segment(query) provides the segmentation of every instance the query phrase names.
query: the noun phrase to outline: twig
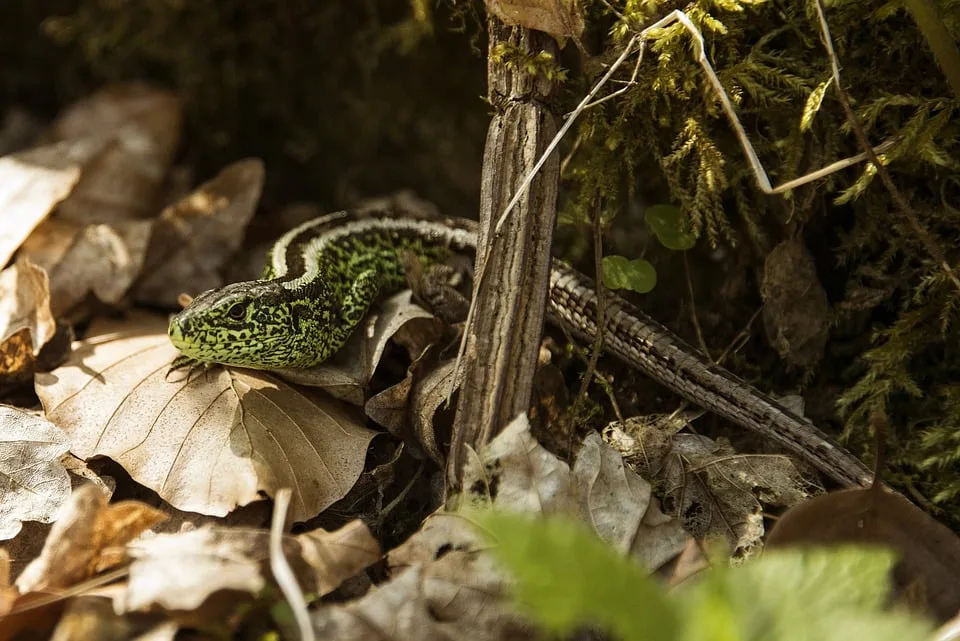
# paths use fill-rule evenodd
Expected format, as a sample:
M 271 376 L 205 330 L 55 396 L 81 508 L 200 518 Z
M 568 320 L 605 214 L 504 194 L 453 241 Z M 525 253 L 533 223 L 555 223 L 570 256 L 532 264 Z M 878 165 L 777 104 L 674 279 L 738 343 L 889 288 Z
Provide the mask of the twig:
M 857 139 L 898 208 L 931 257 L 938 262 L 941 268 L 957 289 L 960 290 L 960 282 L 949 264 L 943 251 L 933 238 L 921 224 L 915 213 L 896 187 L 886 168 L 870 145 L 860 122 L 853 110 L 848 98 L 841 85 L 839 65 L 823 6 L 821 0 L 816 0 L 815 5 L 821 30 L 822 39 L 830 61 L 834 85 L 840 102 Z
M 603 283 L 602 264 L 602 241 L 600 225 L 600 216 L 601 200 L 598 194 L 594 200 L 591 224 L 592 228 L 596 286 L 597 304 L 596 321 L 598 329 L 587 366 L 587 369 L 582 379 L 578 397 L 584 397 L 596 367 L 599 355 L 603 348 L 605 320 L 605 288 Z
M 705 341 L 699 321 L 696 308 L 695 295 L 692 282 L 687 252 L 683 250 L 682 254 L 684 265 L 685 277 L 691 305 L 691 318 L 697 338 L 704 355 L 712 359 L 710 351 Z

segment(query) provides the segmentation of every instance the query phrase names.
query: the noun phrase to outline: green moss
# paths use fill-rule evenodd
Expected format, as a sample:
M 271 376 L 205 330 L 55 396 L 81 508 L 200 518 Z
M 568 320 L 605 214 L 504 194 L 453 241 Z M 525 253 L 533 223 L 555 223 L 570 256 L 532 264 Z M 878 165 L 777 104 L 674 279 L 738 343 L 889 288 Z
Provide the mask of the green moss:
M 821 258 L 819 268 L 835 280 L 828 284 L 837 312 L 833 354 L 820 368 L 829 386 L 847 388 L 840 401 L 849 440 L 862 455 L 871 449 L 866 417 L 876 408 L 895 418 L 888 439 L 896 444 L 889 476 L 944 501 L 960 496 L 957 461 L 960 457 L 960 390 L 954 334 L 958 293 L 905 224 L 872 166 L 861 164 L 782 197 L 763 195 L 693 52 L 690 35 L 676 23 L 654 34 L 634 86 L 619 98 L 589 112 L 576 133 L 577 154 L 568 162 L 564 176 L 572 187 L 565 218 L 582 221 L 599 193 L 614 218 L 634 201 L 679 203 L 691 230 L 714 244 L 747 245 L 745 259 L 756 263 L 783 237 L 807 228 L 806 242 Z M 829 3 L 827 14 L 842 70 L 843 86 L 873 143 L 897 138 L 881 158 L 923 225 L 953 260 L 960 229 L 956 198 L 960 157 L 958 106 L 922 35 L 900 2 L 842 0 Z M 704 34 L 706 49 L 774 186 L 859 151 L 830 79 L 829 62 L 821 42 L 812 3 L 695 0 L 686 10 Z M 598 0 L 587 4 L 592 16 L 610 25 L 609 51 L 676 5 L 658 0 L 629 0 L 614 4 L 622 15 L 615 16 Z M 942 0 L 939 10 L 954 40 L 960 33 L 960 1 Z M 851 366 L 850 349 L 866 350 Z M 591 80 L 572 78 L 581 93 Z M 628 78 L 632 65 L 627 64 L 619 77 Z

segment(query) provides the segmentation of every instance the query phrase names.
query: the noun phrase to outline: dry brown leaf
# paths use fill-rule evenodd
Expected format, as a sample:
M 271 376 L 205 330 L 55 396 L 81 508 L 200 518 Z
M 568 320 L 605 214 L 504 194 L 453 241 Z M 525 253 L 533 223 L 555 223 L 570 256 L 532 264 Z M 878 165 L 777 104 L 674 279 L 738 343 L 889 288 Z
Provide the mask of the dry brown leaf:
M 265 171 L 262 160 L 251 158 L 233 163 L 180 201 L 164 210 L 155 226 L 146 260 L 147 271 L 135 290 L 137 302 L 166 307 L 176 307 L 179 295 L 184 291 L 195 294 L 223 285 L 222 270 L 224 264 L 240 247 L 249 221 L 256 210 L 262 189 Z
M 58 459 L 69 449 L 69 442 L 65 434 L 49 421 L 12 407 L 0 406 L 0 540 L 11 539 L 20 532 L 23 521 L 52 522 L 61 506 L 70 497 L 70 478 Z
M 573 467 L 573 476 L 580 507 L 580 516 L 600 537 L 623 555 L 630 554 L 645 567 L 652 570 L 659 568 L 681 553 L 691 538 L 679 521 L 663 514 L 648 482 L 624 465 L 622 455 L 603 443 L 597 432 L 591 432 L 585 439 Z
M 700 412 L 627 419 L 624 424 L 614 423 L 604 429 L 604 439 L 624 455 L 629 464 L 646 476 L 660 482 L 664 486 L 663 503 L 667 512 L 682 519 L 686 529 L 698 539 L 715 537 L 727 540 L 731 551 L 745 558 L 758 551 L 763 535 L 763 505 L 788 506 L 807 498 L 817 487 L 804 477 L 789 457 L 774 455 L 742 455 L 735 452 L 726 440 L 715 441 L 695 434 L 677 433 Z
M 578 511 L 577 501 L 574 495 L 569 466 L 544 448 L 530 435 L 528 418 L 523 413 L 507 425 L 486 447 L 480 455 L 469 457 L 464 469 L 463 485 L 472 501 L 485 503 L 491 498 L 497 507 L 534 514 L 555 515 L 575 515 Z
M 142 641 L 145 634 L 152 635 L 145 638 L 172 641 L 177 628 L 168 624 L 162 627 L 155 624 L 155 618 L 137 618 L 117 614 L 114 610 L 112 600 L 103 596 L 86 595 L 71 599 L 50 637 L 51 641 Z M 158 629 L 166 632 L 166 636 L 156 633 Z
M 486 8 L 508 25 L 516 25 L 545 32 L 560 40 L 566 37 L 579 37 L 584 29 L 584 21 L 576 0 L 485 0 Z
M 108 304 L 118 304 L 141 272 L 153 221 L 121 221 L 112 225 L 100 224 L 87 226 L 76 235 L 71 246 L 50 272 L 51 308 L 56 316 L 60 316 L 73 308 L 91 292 L 101 301 Z
M 0 226 L 0 265 L 5 265 L 33 230 L 71 191 L 79 179 L 81 170 L 103 147 L 102 141 L 84 139 L 35 148 L 0 158 L 0 210 L 4 211 L 3 222 Z
M 300 534 L 295 537 L 300 544 L 303 558 L 316 572 L 316 593 L 322 596 L 334 590 L 344 581 L 363 569 L 379 560 L 381 553 L 380 547 L 367 526 L 361 520 L 354 520 L 335 531 L 316 530 Z
M 485 549 L 490 545 L 471 521 L 460 514 L 451 512 L 437 511 L 425 519 L 419 530 L 400 545 L 387 553 L 387 562 L 392 575 L 411 567 L 428 564 L 450 551 L 457 550 L 464 551 Z
M 130 545 L 128 551 L 133 560 L 129 569 L 129 582 L 126 589 L 116 600 L 117 609 L 124 612 L 144 610 L 157 606 L 172 611 L 192 611 L 200 607 L 211 595 L 224 589 L 255 594 L 265 586 L 269 574 L 268 531 L 204 527 L 196 530 L 174 534 L 158 534 Z M 312 573 L 300 555 L 299 547 L 293 537 L 284 537 L 283 550 L 302 587 L 309 591 L 313 591 Z
M 78 184 L 68 198 L 58 208 L 58 217 L 84 225 L 101 223 L 110 224 L 154 216 L 159 207 L 159 199 L 173 155 L 179 145 L 182 114 L 181 102 L 175 94 L 140 84 L 127 84 L 108 87 L 72 105 L 61 115 L 44 136 L 47 141 L 68 141 L 90 137 L 108 143 L 108 147 L 86 167 Z
M 56 324 L 50 308 L 50 298 L 47 274 L 27 260 L 21 259 L 14 265 L 0 272 L 0 342 L 5 341 L 10 337 L 24 329 L 29 330 L 32 353 L 36 356 L 42 346 L 53 337 L 56 331 Z
M 319 395 L 309 397 L 267 373 L 217 367 L 191 373 L 185 370 L 168 375 L 169 365 L 177 353 L 167 339 L 165 320 L 151 317 L 127 325 L 124 334 L 107 334 L 111 326 L 91 327 L 91 338 L 79 343 L 67 364 L 49 374 L 37 375 L 37 392 L 49 417 L 70 436 L 72 452 L 80 457 L 107 456 L 121 465 L 137 482 L 153 490 L 177 509 L 221 516 L 258 498 L 260 491 L 272 495 L 281 487 L 293 487 L 292 517 L 299 522 L 312 517 L 346 494 L 362 471 L 369 442 L 376 433 L 364 427 L 364 421 L 334 399 Z
M 123 546 L 166 517 L 162 513 L 147 505 L 136 501 L 123 501 L 110 506 L 97 488 L 87 485 L 80 488 L 73 493 L 50 531 L 41 554 L 28 565 L 17 579 L 16 586 L 23 594 L 46 589 L 66 588 L 114 566 L 124 559 Z
M 436 364 L 436 349 L 427 349 L 411 364 L 404 379 L 395 385 L 370 398 L 365 405 L 367 415 L 409 445 L 426 454 L 437 463 L 443 463 L 444 457 L 434 424 L 437 412 L 446 402 L 455 370 L 455 362 L 451 360 Z
M 77 237 L 84 228 L 84 226 L 74 222 L 62 220 L 54 216 L 44 220 L 24 242 L 21 247 L 21 253 L 49 273 L 53 271 L 73 245 Z
M 392 296 L 381 303 L 367 315 L 342 349 L 329 360 L 312 368 L 300 369 L 279 369 L 273 371 L 286 380 L 297 384 L 321 387 L 336 397 L 356 405 L 363 405 L 367 388 L 388 343 L 400 330 L 411 325 L 418 325 L 420 333 L 432 332 L 432 336 L 440 336 L 439 322 L 429 312 L 412 302 L 412 293 L 407 289 Z
M 800 472 L 789 457 L 773 455 L 738 455 L 724 439 L 712 440 L 695 434 L 677 434 L 664 466 L 662 478 L 665 484 L 664 504 L 669 513 L 682 515 L 685 527 L 699 539 L 714 537 L 726 538 L 734 555 L 747 559 L 760 550 L 763 534 L 763 505 L 788 506 L 807 498 L 814 487 Z
M 805 246 L 800 236 L 782 241 L 765 257 L 761 291 L 764 302 L 762 314 L 768 340 L 775 347 L 782 358 L 799 367 L 811 368 L 821 360 L 829 332 L 830 310 L 827 295 L 817 273 L 815 261 Z
M 490 554 L 452 551 L 430 565 L 412 567 L 358 599 L 346 604 L 326 606 L 313 614 L 312 619 L 319 638 L 365 641 L 371 639 L 371 629 L 376 631 L 375 638 L 408 640 L 429 639 L 456 639 L 464 641 L 489 641 L 497 639 L 535 639 L 534 632 L 516 612 L 510 599 L 506 580 L 495 566 Z

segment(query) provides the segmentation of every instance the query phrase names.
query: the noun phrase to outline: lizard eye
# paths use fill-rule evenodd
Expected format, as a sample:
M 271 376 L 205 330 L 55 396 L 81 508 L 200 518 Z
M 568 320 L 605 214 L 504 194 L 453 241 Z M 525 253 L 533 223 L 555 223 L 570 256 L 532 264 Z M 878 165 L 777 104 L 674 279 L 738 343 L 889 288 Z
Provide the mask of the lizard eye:
M 241 320 L 245 318 L 246 312 L 246 306 L 242 303 L 236 303 L 229 308 L 227 315 L 232 319 L 237 320 Z

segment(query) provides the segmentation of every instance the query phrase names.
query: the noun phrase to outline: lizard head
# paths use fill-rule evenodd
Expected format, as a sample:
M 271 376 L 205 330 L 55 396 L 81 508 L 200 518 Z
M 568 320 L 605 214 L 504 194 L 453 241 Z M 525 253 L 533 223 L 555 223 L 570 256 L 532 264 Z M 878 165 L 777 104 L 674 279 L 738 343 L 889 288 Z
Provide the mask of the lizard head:
M 290 321 L 295 317 L 295 310 L 280 286 L 269 281 L 253 281 L 230 284 L 224 287 L 207 291 L 193 299 L 189 305 L 171 318 L 168 334 L 174 346 L 185 356 L 196 361 L 218 363 L 260 369 L 301 365 L 302 353 L 296 348 L 299 341 L 296 323 Z

